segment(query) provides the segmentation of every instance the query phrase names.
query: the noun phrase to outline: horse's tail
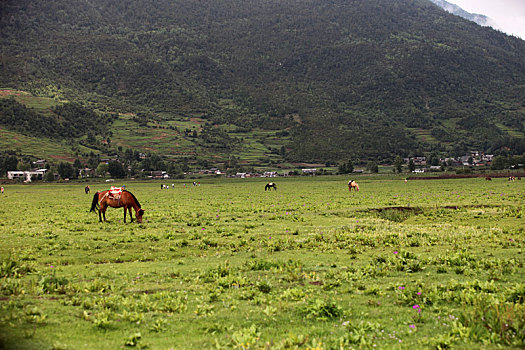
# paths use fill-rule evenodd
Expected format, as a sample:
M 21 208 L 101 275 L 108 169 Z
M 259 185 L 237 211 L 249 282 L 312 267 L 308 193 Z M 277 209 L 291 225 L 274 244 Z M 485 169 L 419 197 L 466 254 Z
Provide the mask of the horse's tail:
M 123 190 L 124 193 L 124 191 L 130 194 L 136 203 L 139 209 L 140 207 L 141 209 L 141 206 L 139 202 L 135 196 L 130 192 L 126 190 Z
M 91 212 L 96 211 L 98 203 L 99 192 L 96 192 L 93 197 L 92 204 L 90 211 Z

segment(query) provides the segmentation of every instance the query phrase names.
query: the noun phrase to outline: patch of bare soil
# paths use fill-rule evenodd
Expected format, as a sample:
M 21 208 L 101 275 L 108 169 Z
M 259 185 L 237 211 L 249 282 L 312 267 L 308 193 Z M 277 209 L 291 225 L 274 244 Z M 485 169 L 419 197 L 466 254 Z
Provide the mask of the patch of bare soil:
M 166 133 L 160 133 L 162 134 L 153 137 L 150 139 L 156 140 L 160 140 L 165 138 L 169 135 Z
M 5 90 L 0 90 L 0 96 L 20 96 L 21 94 L 20 92 L 7 89 L 3 89 Z
M 71 162 L 75 161 L 76 158 L 75 158 L 71 156 L 66 156 L 54 155 L 49 156 L 54 159 L 69 161 Z

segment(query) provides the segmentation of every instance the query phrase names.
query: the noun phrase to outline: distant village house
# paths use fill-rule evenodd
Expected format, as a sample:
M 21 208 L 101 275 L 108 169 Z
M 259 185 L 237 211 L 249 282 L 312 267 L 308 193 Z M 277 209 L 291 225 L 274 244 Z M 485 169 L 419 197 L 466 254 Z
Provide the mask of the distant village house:
M 153 171 L 152 170 L 150 178 L 151 177 L 155 179 L 168 179 L 169 177 L 169 176 L 166 171 Z
M 47 170 L 48 169 L 36 169 L 38 170 L 28 171 L 8 171 L 7 174 L 8 179 L 13 180 L 21 180 L 25 182 L 30 182 L 34 180 L 43 180 L 45 174 Z

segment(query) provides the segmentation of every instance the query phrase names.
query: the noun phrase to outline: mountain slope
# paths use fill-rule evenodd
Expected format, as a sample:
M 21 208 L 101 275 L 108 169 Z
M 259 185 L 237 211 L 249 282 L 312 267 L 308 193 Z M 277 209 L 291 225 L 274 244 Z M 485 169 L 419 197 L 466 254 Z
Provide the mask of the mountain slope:
M 1 3 L 1 85 L 30 91 L 37 94 L 52 94 L 87 103 L 102 109 L 142 112 L 141 116 L 155 119 L 162 112 L 163 120 L 200 112 L 209 123 L 222 126 L 233 124 L 238 127 L 290 131 L 291 139 L 282 143 L 288 160 L 342 160 L 351 157 L 374 158 L 436 150 L 461 152 L 473 147 L 492 152 L 515 141 L 510 136 L 524 138 L 525 42 L 452 16 L 426 0 L 357 0 L 305 1 L 205 0 L 194 2 L 160 0 L 86 1 L 57 0 L 42 2 L 22 1 Z M 419 137 L 430 132 L 433 139 Z

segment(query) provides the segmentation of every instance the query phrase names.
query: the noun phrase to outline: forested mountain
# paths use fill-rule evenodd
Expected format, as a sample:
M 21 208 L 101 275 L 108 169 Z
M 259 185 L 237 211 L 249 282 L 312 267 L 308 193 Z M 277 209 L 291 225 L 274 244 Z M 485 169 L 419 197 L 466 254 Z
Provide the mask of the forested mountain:
M 290 136 L 282 141 L 284 159 L 297 161 L 338 161 L 350 158 L 382 158 L 436 151 L 460 153 L 472 148 L 496 153 L 503 149 L 516 153 L 524 153 L 525 87 L 525 41 L 501 33 L 449 14 L 428 0 L 137 0 L 41 0 L 0 1 L 0 86 L 60 97 L 103 111 L 133 112 L 146 119 L 162 114 L 162 122 L 169 122 L 171 117 L 198 113 L 211 125 L 226 132 L 234 128 L 286 131 Z

